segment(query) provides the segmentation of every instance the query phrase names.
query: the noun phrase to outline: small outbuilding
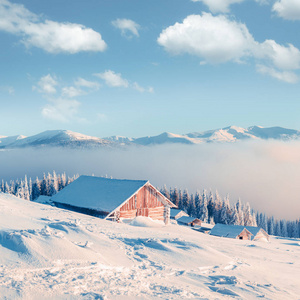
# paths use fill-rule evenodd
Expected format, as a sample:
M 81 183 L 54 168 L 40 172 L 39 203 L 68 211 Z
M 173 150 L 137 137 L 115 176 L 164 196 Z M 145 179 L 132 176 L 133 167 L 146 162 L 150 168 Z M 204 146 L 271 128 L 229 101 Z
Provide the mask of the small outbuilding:
M 177 223 L 183 225 L 190 226 L 194 227 L 193 226 L 197 225 L 201 226 L 201 220 L 198 219 L 193 217 L 185 216 L 183 216 L 177 219 Z
M 155 187 L 145 180 L 130 180 L 110 179 L 101 177 L 89 176 L 81 176 L 67 186 L 51 198 L 51 199 L 57 206 L 96 216 L 100 216 L 106 219 L 117 221 L 121 219 L 132 219 L 138 216 L 143 216 L 162 221 L 166 224 L 170 221 L 170 208 L 177 208 L 173 203 L 158 191 Z
M 246 229 L 251 232 L 253 236 L 252 235 L 252 240 L 257 241 L 269 241 L 270 239 L 269 235 L 263 228 L 259 227 L 249 226 L 245 226 Z
M 253 239 L 250 237 L 254 235 L 253 234 L 243 226 L 231 225 L 219 224 L 217 224 L 211 229 L 210 234 L 210 235 L 222 237 L 237 239 L 245 240 L 249 240 Z
M 180 209 L 176 208 L 171 208 L 170 213 L 170 217 L 171 219 L 175 219 L 175 220 L 183 216 L 189 217 L 189 215 L 187 213 Z

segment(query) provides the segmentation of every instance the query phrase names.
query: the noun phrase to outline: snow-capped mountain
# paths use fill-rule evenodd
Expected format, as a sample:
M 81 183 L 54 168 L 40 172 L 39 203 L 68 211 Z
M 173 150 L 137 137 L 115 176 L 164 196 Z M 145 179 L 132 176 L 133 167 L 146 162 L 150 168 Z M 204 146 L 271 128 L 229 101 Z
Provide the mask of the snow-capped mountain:
M 168 133 L 164 133 L 157 136 L 138 138 L 131 141 L 141 145 L 149 145 L 169 143 L 196 144 L 206 143 L 211 142 L 235 142 L 240 140 L 251 139 L 264 139 L 289 140 L 300 139 L 300 131 L 291 129 L 287 129 L 280 127 L 276 127 L 264 128 L 260 126 L 253 126 L 246 129 L 239 127 L 235 126 L 231 126 L 220 129 L 212 130 L 201 132 L 196 132 L 179 135 L 179 134 Z
M 19 148 L 43 146 L 53 146 L 72 147 L 76 148 L 81 147 L 85 148 L 86 147 L 111 146 L 116 144 L 108 140 L 103 139 L 95 137 L 89 136 L 74 132 L 66 130 L 49 130 L 32 136 L 26 137 L 22 136 L 14 137 L 10 137 L 0 138 L 0 148 Z
M 268 139 L 283 140 L 295 140 L 300 138 L 300 131 L 296 130 L 279 127 L 272 127 L 266 128 L 259 126 L 253 126 L 245 129 L 245 128 L 234 126 L 201 132 L 195 132 L 184 134 L 177 134 L 166 132 L 156 136 L 150 136 L 135 138 L 120 136 L 114 136 L 103 138 L 94 137 L 66 130 L 51 130 L 27 137 L 21 135 L 8 137 L 0 136 L 0 149 L 22 148 L 29 147 L 41 147 L 52 146 L 78 148 L 113 147 L 122 147 L 132 145 L 141 146 L 145 146 L 167 144 L 186 144 L 190 145 L 197 144 L 217 142 L 236 142 L 242 140 L 264 140 Z

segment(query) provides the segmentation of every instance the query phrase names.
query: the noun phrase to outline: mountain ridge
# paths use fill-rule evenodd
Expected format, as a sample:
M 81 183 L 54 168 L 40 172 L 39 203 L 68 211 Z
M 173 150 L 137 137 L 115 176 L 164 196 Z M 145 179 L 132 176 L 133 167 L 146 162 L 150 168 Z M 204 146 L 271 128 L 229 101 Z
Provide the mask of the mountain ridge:
M 234 126 L 229 126 L 222 128 L 212 130 L 180 134 L 165 132 L 155 136 L 148 136 L 136 138 L 121 136 L 112 136 L 104 138 L 95 137 L 67 130 L 49 130 L 27 137 L 22 135 L 8 136 L 0 136 L 0 149 L 7 149 L 33 147 L 45 147 L 50 146 L 76 148 L 123 147 L 132 145 L 139 146 L 146 146 L 168 144 L 182 144 L 191 145 L 207 143 L 220 143 L 237 142 L 243 140 L 266 140 L 270 139 L 277 140 L 296 140 L 300 139 L 300 130 L 290 129 L 277 126 L 271 127 L 253 126 L 245 128 Z

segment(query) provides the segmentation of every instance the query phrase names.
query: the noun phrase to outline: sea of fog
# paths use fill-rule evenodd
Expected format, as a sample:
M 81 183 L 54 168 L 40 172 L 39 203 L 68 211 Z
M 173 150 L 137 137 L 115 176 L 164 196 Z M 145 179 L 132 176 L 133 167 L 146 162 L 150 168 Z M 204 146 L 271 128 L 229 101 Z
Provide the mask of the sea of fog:
M 228 143 L 214 143 L 198 145 L 169 145 L 145 147 L 131 147 L 124 149 L 76 150 L 54 148 L 42 149 L 24 149 L 0 151 L 0 179 L 8 180 L 19 178 L 23 178 L 25 174 L 33 179 L 37 176 L 41 177 L 43 173 L 55 171 L 59 173 L 65 172 L 69 175 L 78 174 L 101 176 L 111 176 L 115 178 L 138 179 L 148 179 L 154 186 L 161 187 L 165 184 L 169 187 L 186 188 L 192 193 L 203 189 L 215 191 L 217 189 L 220 195 L 224 197 L 229 194 L 231 204 L 240 197 L 243 203 L 249 202 L 252 208 L 279 218 L 294 219 L 299 218 L 300 210 L 300 142 L 256 141 Z

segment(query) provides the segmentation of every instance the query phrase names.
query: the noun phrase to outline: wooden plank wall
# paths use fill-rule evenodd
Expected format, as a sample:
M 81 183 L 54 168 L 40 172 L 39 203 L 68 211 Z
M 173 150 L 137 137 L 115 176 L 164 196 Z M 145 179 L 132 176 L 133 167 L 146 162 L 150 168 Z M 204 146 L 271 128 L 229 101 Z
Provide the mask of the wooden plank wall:
M 120 218 L 133 218 L 137 216 L 145 216 L 150 217 L 155 220 L 161 220 L 166 222 L 165 205 L 161 202 L 165 202 L 164 201 L 163 197 L 154 189 L 150 186 L 146 185 L 136 194 L 127 201 L 120 209 Z

